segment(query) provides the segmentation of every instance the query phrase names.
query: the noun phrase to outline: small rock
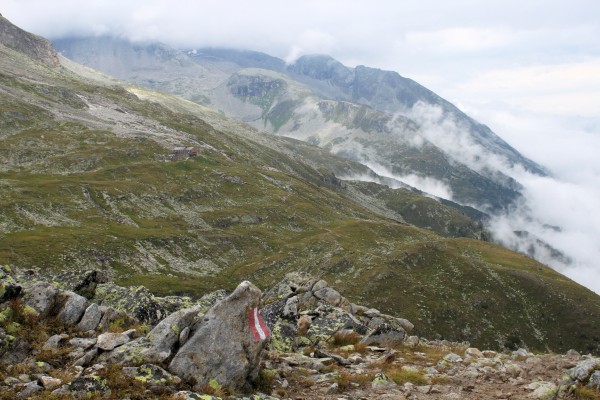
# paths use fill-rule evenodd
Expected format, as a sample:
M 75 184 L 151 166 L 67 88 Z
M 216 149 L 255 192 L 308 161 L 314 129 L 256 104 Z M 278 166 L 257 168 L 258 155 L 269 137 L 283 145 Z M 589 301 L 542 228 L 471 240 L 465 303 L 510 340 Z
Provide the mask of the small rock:
M 364 363 L 365 361 L 363 357 L 359 354 L 353 354 L 348 357 L 348 361 L 352 363 L 353 364 L 357 364 Z
M 557 391 L 557 387 L 554 383 L 550 382 L 540 382 L 540 385 L 528 396 L 535 399 L 543 400 L 547 400 L 553 398 Z
M 527 350 L 523 348 L 519 348 L 518 350 L 512 352 L 512 358 L 522 358 L 524 359 L 530 356 L 532 354 L 527 351 Z
M 81 377 L 77 378 L 68 384 L 68 388 L 71 393 L 75 392 L 87 396 L 91 396 L 90 393 L 97 392 L 103 393 L 107 393 L 110 389 L 107 385 L 106 380 L 97 376 L 90 376 L 88 377 Z
M 600 390 L 600 370 L 597 370 L 591 375 L 588 383 L 587 386 L 593 388 L 597 390 Z
M 567 351 L 566 354 L 567 357 L 579 357 L 581 356 L 580 353 L 573 349 L 571 349 Z
M 109 351 L 130 341 L 131 339 L 127 334 L 123 333 L 113 333 L 107 332 L 99 335 L 97 340 L 96 347 L 106 351 Z
M 497 352 L 490 350 L 486 350 L 482 351 L 482 353 L 485 358 L 495 358 L 497 356 Z
M 411 332 L 414 328 L 414 324 L 412 324 L 409 320 L 402 318 L 395 318 L 396 322 L 407 332 Z
M 177 384 L 181 382 L 180 378 L 171 374 L 162 368 L 158 366 L 150 364 L 145 364 L 139 367 L 124 367 L 122 371 L 125 374 L 148 384 Z
M 431 386 L 429 385 L 419 385 L 421 386 L 416 386 L 415 389 L 418 392 L 423 394 L 427 394 L 430 393 L 431 389 Z
M 397 387 L 397 384 L 390 379 L 383 373 L 377 373 L 370 386 L 374 389 L 389 389 Z
M 63 333 L 64 334 L 57 334 L 50 337 L 44 344 L 42 348 L 43 349 L 45 350 L 58 349 L 61 343 L 65 341 L 69 337 L 68 335 Z
M 449 353 L 443 357 L 443 360 L 450 363 L 459 363 L 463 361 L 463 360 L 461 357 L 454 353 Z
M 372 318 L 379 317 L 381 314 L 382 313 L 378 310 L 374 308 L 371 308 L 364 312 L 364 315 L 369 318 Z
M 70 343 L 73 347 L 77 347 L 82 349 L 85 350 L 93 346 L 97 343 L 97 338 L 73 338 L 69 340 L 69 345 Z
M 174 394 L 173 399 L 176 400 L 200 400 L 198 399 L 207 400 L 220 400 L 220 398 L 209 395 L 199 394 L 189 391 L 181 391 Z
M 43 390 L 42 386 L 38 385 L 37 381 L 32 381 L 34 382 L 30 382 L 25 385 L 23 390 L 17 395 L 17 398 L 27 398 L 31 396 L 33 394 L 39 392 Z
M 313 293 L 315 297 L 326 302 L 326 303 L 335 307 L 339 305 L 342 300 L 342 297 L 339 292 L 329 287 L 325 287 L 316 291 L 315 291 L 313 287 Z
M 442 399 L 445 400 L 461 400 L 462 398 L 462 396 L 460 394 L 451 392 L 453 393 L 448 393 L 442 396 Z
M 135 329 L 130 329 L 121 333 L 127 336 L 131 339 L 133 339 L 135 336 L 137 332 L 137 330 Z
M 83 367 L 87 365 L 95 358 L 98 353 L 98 349 L 97 348 L 93 348 L 87 352 L 73 363 L 73 366 L 78 366 Z
M 63 382 L 59 379 L 48 376 L 45 376 L 45 375 L 38 378 L 38 384 L 42 386 L 46 389 L 52 389 L 57 387 L 61 385 L 62 383 Z
M 321 357 L 321 361 L 326 365 L 330 365 L 325 363 L 322 360 L 325 358 L 329 358 L 333 360 L 340 365 L 350 365 L 351 363 L 350 361 L 336 354 L 332 353 L 326 352 L 320 349 L 316 349 L 314 353 L 315 357 Z
M 180 347 L 184 345 L 187 341 L 191 330 L 189 326 L 185 326 L 181 331 L 178 338 Z
M 335 393 L 339 390 L 339 386 L 337 382 L 335 382 L 328 387 L 327 388 L 325 392 L 327 394 L 331 394 Z
M 475 348 L 467 348 L 465 351 L 465 357 L 476 358 L 482 358 L 485 356 L 484 355 L 479 349 Z
M 20 380 L 14 377 L 8 377 L 4 379 L 4 383 L 9 386 L 14 386 L 22 383 Z
M 405 345 L 409 347 L 415 347 L 419 345 L 420 340 L 418 336 L 414 336 L 413 334 L 413 336 L 409 336 L 404 342 Z
M 77 325 L 77 329 L 84 331 L 95 330 L 98 326 L 102 317 L 102 313 L 98 304 L 94 303 L 87 307 L 81 320 Z

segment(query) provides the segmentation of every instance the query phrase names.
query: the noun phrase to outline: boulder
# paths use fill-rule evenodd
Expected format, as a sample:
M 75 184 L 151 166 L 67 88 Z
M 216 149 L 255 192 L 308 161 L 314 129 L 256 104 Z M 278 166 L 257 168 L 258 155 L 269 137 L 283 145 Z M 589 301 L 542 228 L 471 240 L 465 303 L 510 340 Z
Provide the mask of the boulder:
M 88 305 L 88 300 L 84 297 L 73 292 L 69 291 L 64 291 L 59 294 L 59 303 L 62 303 L 63 305 L 58 314 L 58 318 L 64 322 L 70 324 L 76 324 L 80 320 L 84 313 Z
M 27 289 L 23 298 L 23 303 L 26 307 L 26 311 L 32 312 L 38 315 L 42 318 L 49 316 L 55 307 L 59 291 L 57 287 L 51 284 L 42 282 L 37 282 Z
M 249 388 L 251 383 L 258 375 L 260 359 L 264 348 L 269 338 L 269 333 L 264 324 L 257 325 L 261 320 L 260 315 L 256 310 L 260 303 L 261 293 L 259 289 L 248 281 L 244 281 L 236 288 L 234 292 L 211 308 L 193 330 L 192 335 L 185 344 L 177 353 L 169 365 L 169 370 L 188 382 L 200 386 L 205 385 L 214 380 L 224 387 L 236 390 Z
M 403 328 L 398 325 L 395 326 L 389 323 L 383 323 L 376 329 L 367 336 L 361 340 L 361 342 L 370 345 L 376 344 L 380 346 L 392 347 L 399 345 L 403 343 L 407 335 Z
M 329 287 L 324 287 L 316 291 L 315 292 L 313 288 L 313 295 L 317 298 L 325 302 L 330 305 L 335 306 L 339 306 L 343 298 L 340 293 L 333 289 Z M 323 280 L 318 282 L 324 282 Z
M 476 358 L 482 358 L 485 356 L 484 355 L 479 349 L 475 348 L 467 348 L 465 351 L 465 357 Z
M 397 385 L 397 384 L 383 373 L 382 374 L 381 372 L 376 374 L 372 382 L 371 383 L 371 387 L 374 389 L 392 389 L 398 386 Z
M 98 326 L 102 317 L 102 313 L 99 306 L 95 303 L 92 303 L 86 310 L 81 320 L 77 326 L 78 329 L 85 332 L 91 330 L 95 330 Z
M 600 391 L 600 370 L 596 370 L 596 371 L 591 374 L 593 375 L 591 375 L 588 383 L 587 386 Z
M 56 334 L 47 339 L 43 346 L 43 350 L 47 350 L 58 349 L 61 344 L 62 343 L 63 343 L 68 339 L 68 335 L 63 333 L 64 334 Z
M 574 367 L 566 371 L 565 381 L 567 379 L 572 382 L 587 382 L 592 373 L 596 370 L 600 369 L 600 358 L 590 358 L 581 361 Z
M 148 363 L 161 363 L 171 357 L 174 351 L 180 344 L 179 342 L 182 331 L 190 328 L 202 307 L 200 304 L 196 306 L 188 309 L 180 310 L 170 315 L 153 328 L 147 336 L 141 337 L 115 349 L 109 353 L 104 354 L 99 358 L 103 361 L 124 363 L 122 362 Z
M 98 348 L 107 351 L 109 351 L 130 341 L 131 340 L 129 336 L 123 333 L 112 333 L 108 332 L 102 334 L 98 336 L 96 346 Z
M 99 331 L 103 332 L 109 329 L 110 325 L 114 322 L 121 321 L 125 324 L 129 322 L 133 322 L 134 320 L 128 316 L 124 311 L 117 310 L 111 307 L 99 305 L 99 310 L 102 314 L 102 317 L 96 329 Z
M 150 291 L 143 286 L 129 287 L 120 287 L 113 283 L 105 283 L 97 285 L 92 301 L 98 303 L 99 305 L 111 307 L 124 312 L 130 316 L 141 322 L 153 325 L 159 322 L 166 314 L 164 309 L 154 297 Z

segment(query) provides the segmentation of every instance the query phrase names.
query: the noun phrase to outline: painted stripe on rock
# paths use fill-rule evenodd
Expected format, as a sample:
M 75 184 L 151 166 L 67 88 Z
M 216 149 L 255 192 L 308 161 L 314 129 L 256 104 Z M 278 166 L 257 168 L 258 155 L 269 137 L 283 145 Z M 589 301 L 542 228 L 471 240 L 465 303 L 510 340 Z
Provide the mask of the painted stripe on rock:
M 266 340 L 271 334 L 269 329 L 262 317 L 258 311 L 258 308 L 252 308 L 248 310 L 249 318 L 249 323 L 251 332 L 254 338 L 254 342 L 258 342 L 262 340 Z

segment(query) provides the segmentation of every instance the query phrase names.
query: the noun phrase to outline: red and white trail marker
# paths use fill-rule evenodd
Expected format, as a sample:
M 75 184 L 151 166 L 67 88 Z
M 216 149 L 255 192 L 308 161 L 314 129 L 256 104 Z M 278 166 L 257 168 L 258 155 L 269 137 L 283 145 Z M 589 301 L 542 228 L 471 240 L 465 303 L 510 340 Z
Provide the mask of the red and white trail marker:
M 250 308 L 248 311 L 249 317 L 249 321 L 250 329 L 254 338 L 254 342 L 258 342 L 262 340 L 266 340 L 270 336 L 271 332 L 258 311 L 258 308 Z

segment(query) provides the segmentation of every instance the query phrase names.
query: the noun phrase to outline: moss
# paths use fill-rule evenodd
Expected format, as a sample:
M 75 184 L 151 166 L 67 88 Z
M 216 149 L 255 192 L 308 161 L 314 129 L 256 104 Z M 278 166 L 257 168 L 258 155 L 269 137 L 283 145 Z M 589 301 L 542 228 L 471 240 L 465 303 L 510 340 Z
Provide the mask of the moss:
M 33 317 L 39 315 L 38 311 L 34 308 L 28 305 L 26 306 L 24 306 L 22 312 L 24 316 L 28 316 Z
M 289 352 L 293 351 L 293 339 L 287 336 L 282 334 L 282 328 L 278 320 L 278 322 L 271 331 L 271 337 L 269 343 L 269 347 L 274 350 L 280 352 L 284 353 L 285 352 Z

